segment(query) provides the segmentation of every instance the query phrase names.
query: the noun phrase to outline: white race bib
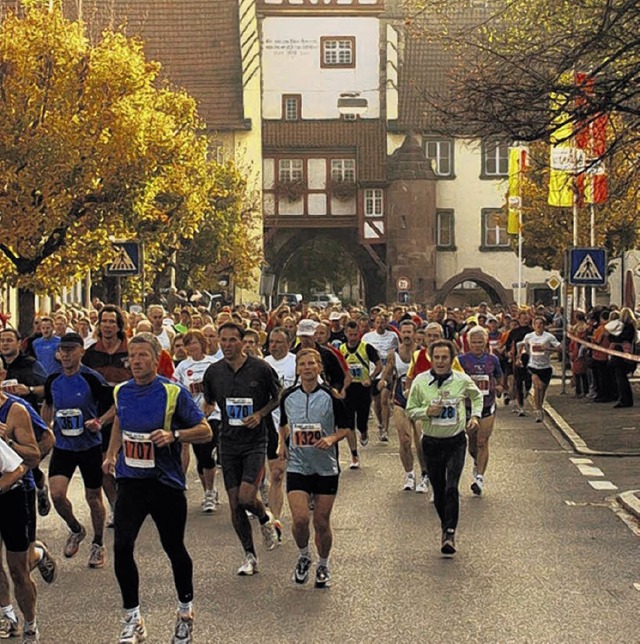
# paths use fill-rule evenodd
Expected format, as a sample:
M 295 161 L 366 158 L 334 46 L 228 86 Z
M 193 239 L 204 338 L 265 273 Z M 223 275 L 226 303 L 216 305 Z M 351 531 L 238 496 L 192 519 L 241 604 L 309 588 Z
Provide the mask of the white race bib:
M 432 425 L 437 426 L 452 426 L 457 424 L 457 408 L 458 400 L 453 398 L 447 398 L 441 400 L 439 404 L 443 405 L 440 415 L 436 417 L 432 417 Z M 438 404 L 436 401 L 434 404 Z
M 123 447 L 123 451 L 125 464 L 130 467 L 148 469 L 155 467 L 155 447 L 148 434 L 138 433 L 122 431 Z
M 298 423 L 296 424 L 292 424 L 293 434 L 293 445 L 296 447 L 313 447 L 322 437 L 322 428 L 320 423 Z
M 361 365 L 351 365 L 349 366 L 350 374 L 354 380 L 357 379 L 361 379 L 363 374 L 363 369 Z
M 62 409 L 56 411 L 56 419 L 61 432 L 63 436 L 74 437 L 82 435 L 84 431 L 84 422 L 82 410 L 75 408 L 71 409 Z
M 253 402 L 252 398 L 226 398 L 225 406 L 228 419 L 228 424 L 231 426 L 244 426 L 243 420 L 253 414 Z
M 485 374 L 479 374 L 477 375 L 471 375 L 471 378 L 482 393 L 484 397 L 490 394 L 490 376 Z

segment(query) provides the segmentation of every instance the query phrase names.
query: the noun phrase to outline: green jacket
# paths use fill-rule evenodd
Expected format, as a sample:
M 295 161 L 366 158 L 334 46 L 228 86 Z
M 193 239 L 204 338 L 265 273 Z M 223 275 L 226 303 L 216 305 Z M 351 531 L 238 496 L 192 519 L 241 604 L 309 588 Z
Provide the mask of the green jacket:
M 406 413 L 409 418 L 422 421 L 422 431 L 424 435 L 439 438 L 451 437 L 465 431 L 466 420 L 465 407 L 465 399 L 469 399 L 471 403 L 471 415 L 480 418 L 483 404 L 483 396 L 481 392 L 467 374 L 453 371 L 449 378 L 439 388 L 433 374 L 431 370 L 418 375 L 412 383 L 406 409 Z M 441 414 L 437 417 L 429 417 L 426 412 L 430 404 L 437 401 L 441 402 L 443 407 Z

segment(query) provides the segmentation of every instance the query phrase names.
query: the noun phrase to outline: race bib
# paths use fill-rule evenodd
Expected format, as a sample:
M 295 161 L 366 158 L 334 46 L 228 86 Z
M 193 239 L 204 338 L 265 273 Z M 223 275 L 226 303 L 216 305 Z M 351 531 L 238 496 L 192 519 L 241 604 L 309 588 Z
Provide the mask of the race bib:
M 84 431 L 84 423 L 83 414 L 80 409 L 73 408 L 71 409 L 63 409 L 56 411 L 56 419 L 60 430 L 63 436 L 72 437 L 80 436 Z
M 546 349 L 544 344 L 532 344 L 531 347 L 531 353 L 538 354 L 544 354 Z
M 349 367 L 350 373 L 353 379 L 362 379 L 363 373 L 363 369 L 361 365 L 350 365 Z
M 490 384 L 490 379 L 489 375 L 471 375 L 472 379 L 480 391 L 482 392 L 483 396 L 487 396 L 489 394 Z
M 122 431 L 123 447 L 123 451 L 125 464 L 130 467 L 148 469 L 155 467 L 155 447 L 148 434 L 146 434 Z
M 439 426 L 452 426 L 457 424 L 457 399 L 444 399 L 441 401 L 442 409 L 440 415 L 432 418 L 432 425 Z
M 226 411 L 228 419 L 228 424 L 231 426 L 243 426 L 243 420 L 253 414 L 253 400 L 250 398 L 226 398 Z
M 313 447 L 322 437 L 322 429 L 320 423 L 301 423 L 297 424 L 293 424 L 293 445 L 296 447 Z
M 198 381 L 200 382 L 191 382 L 189 385 L 189 392 L 193 395 L 197 395 L 203 392 L 203 385 L 202 381 Z

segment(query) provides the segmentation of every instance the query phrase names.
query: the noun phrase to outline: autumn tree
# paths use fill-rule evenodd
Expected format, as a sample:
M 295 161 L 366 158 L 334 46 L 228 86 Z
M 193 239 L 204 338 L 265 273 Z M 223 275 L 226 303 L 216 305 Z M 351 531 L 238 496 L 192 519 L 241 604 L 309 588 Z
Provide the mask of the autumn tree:
M 208 230 L 210 243 L 224 245 L 237 231 L 216 212 L 214 194 L 227 191 L 216 184 L 218 165 L 207 160 L 207 139 L 193 99 L 184 92 L 158 84 L 159 64 L 145 59 L 142 41 L 126 37 L 122 31 L 105 30 L 99 42 L 90 43 L 82 23 L 65 19 L 60 1 L 24 0 L 24 14 L 6 13 L 0 28 L 0 278 L 21 290 L 21 327 L 28 327 L 33 313 L 33 291 L 56 291 L 91 270 L 99 269 L 112 259 L 111 238 L 137 238 L 144 243 L 149 272 L 159 271 L 167 260 L 168 252 L 195 235 L 205 218 L 218 222 Z M 243 187 L 236 182 L 229 192 Z

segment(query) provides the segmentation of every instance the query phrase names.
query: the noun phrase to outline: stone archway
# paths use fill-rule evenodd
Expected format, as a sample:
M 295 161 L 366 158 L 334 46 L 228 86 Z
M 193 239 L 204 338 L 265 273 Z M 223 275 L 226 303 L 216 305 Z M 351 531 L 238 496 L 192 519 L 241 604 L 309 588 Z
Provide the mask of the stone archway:
M 437 291 L 431 301 L 431 304 L 443 303 L 451 291 L 460 284 L 466 281 L 471 281 L 481 286 L 487 293 L 491 299 L 493 304 L 500 304 L 504 306 L 513 301 L 513 291 L 510 289 L 505 289 L 499 281 L 493 277 L 485 273 L 480 268 L 467 268 L 462 271 L 445 282 Z
M 373 256 L 359 243 L 357 231 L 352 229 L 305 228 L 301 229 L 292 229 L 284 228 L 275 230 L 272 236 L 267 236 L 265 243 L 265 258 L 270 267 L 270 271 L 275 275 L 275 286 L 279 282 L 286 264 L 290 257 L 304 244 L 318 237 L 323 236 L 334 240 L 341 245 L 351 254 L 359 268 L 364 282 L 365 290 L 365 305 L 370 306 L 384 301 L 385 295 L 386 276 L 382 267 L 375 262 Z

